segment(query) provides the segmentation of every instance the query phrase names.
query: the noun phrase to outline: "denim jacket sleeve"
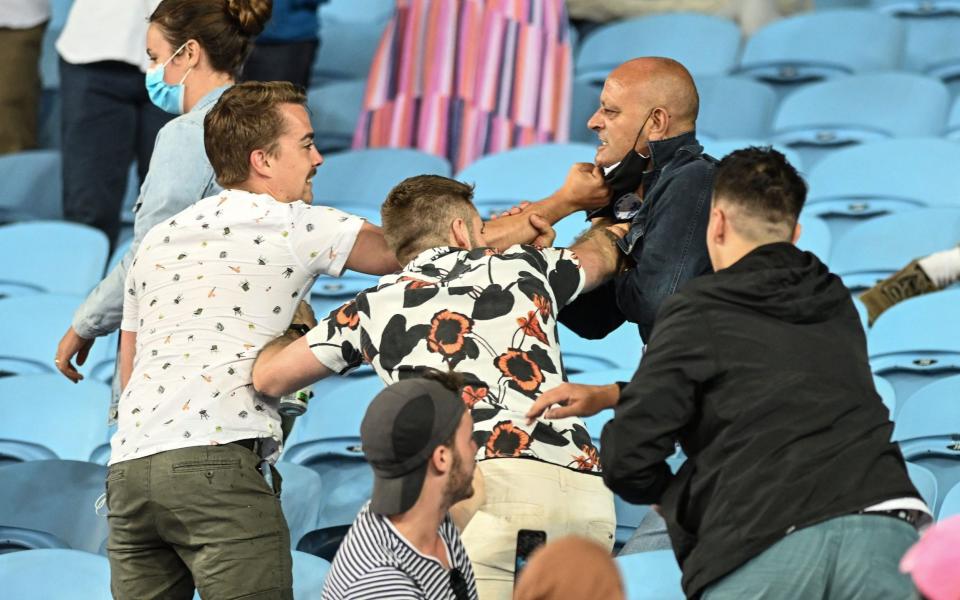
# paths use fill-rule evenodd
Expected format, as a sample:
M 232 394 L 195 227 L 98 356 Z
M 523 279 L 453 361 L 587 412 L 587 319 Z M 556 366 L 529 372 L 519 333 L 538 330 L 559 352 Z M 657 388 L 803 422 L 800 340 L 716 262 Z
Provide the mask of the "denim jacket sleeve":
M 711 268 L 705 244 L 706 228 L 710 208 L 714 168 L 706 162 L 698 161 L 683 167 L 686 172 L 679 176 L 671 177 L 660 194 L 644 207 L 628 234 L 631 242 L 630 254 L 636 266 L 615 278 L 616 296 L 619 309 L 628 320 L 638 324 L 641 336 L 645 341 L 649 341 L 657 312 L 664 300 L 675 292 L 685 282 L 699 275 L 710 272 Z
M 98 284 L 75 313 L 72 325 L 79 336 L 89 339 L 109 334 L 119 327 L 122 316 L 124 282 L 131 263 L 144 236 L 155 225 L 171 217 L 206 196 L 217 193 L 221 190 L 214 180 L 213 171 L 204 151 L 202 117 L 198 122 L 188 114 L 170 122 L 158 132 L 148 172 L 135 208 L 134 236 L 129 249 L 117 266 Z

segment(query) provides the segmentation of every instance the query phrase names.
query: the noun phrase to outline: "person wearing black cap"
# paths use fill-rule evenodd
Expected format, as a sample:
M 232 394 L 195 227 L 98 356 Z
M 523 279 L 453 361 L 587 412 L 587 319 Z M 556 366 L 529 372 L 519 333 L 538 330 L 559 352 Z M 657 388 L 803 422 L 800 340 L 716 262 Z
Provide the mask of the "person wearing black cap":
M 470 497 L 475 463 L 472 459 L 478 448 L 472 438 L 473 421 L 458 393 L 462 383 L 454 373 L 425 372 L 423 378 L 406 379 L 387 387 L 374 398 L 361 424 L 361 440 L 364 453 L 374 472 L 374 485 L 371 499 L 358 515 L 337 553 L 323 589 L 323 600 L 350 599 L 416 598 L 446 600 L 477 600 L 477 594 L 472 567 L 448 511 L 453 504 Z

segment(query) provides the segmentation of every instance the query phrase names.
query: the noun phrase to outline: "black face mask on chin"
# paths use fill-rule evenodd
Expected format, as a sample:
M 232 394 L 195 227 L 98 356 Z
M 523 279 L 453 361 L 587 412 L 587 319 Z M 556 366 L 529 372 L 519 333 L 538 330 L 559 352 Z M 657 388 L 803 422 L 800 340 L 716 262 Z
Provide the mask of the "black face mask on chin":
M 651 110 L 641 126 L 633 144 L 624 157 L 615 168 L 604 175 L 605 180 L 613 192 L 614 201 L 622 194 L 634 192 L 639 188 L 644 174 L 650 162 L 650 156 L 644 156 L 635 150 L 638 141 L 647 122 L 652 114 Z

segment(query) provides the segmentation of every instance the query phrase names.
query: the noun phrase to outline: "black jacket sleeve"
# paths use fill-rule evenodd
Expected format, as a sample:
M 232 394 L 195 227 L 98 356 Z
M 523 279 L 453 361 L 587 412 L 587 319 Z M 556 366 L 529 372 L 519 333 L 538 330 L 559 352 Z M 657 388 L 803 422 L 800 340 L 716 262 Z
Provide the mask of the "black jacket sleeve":
M 640 504 L 658 503 L 672 476 L 665 459 L 673 454 L 678 434 L 697 417 L 699 389 L 717 372 L 710 332 L 703 317 L 690 301 L 682 294 L 673 296 L 665 302 L 649 345 L 631 382 L 623 390 L 613 418 L 603 429 L 601 440 L 601 461 L 605 483 L 614 492 L 629 502 Z
M 615 283 L 611 280 L 600 285 L 594 289 L 579 296 L 571 303 L 565 306 L 558 314 L 558 321 L 565 325 L 582 338 L 591 339 L 601 339 L 621 326 L 625 319 L 618 306 Z

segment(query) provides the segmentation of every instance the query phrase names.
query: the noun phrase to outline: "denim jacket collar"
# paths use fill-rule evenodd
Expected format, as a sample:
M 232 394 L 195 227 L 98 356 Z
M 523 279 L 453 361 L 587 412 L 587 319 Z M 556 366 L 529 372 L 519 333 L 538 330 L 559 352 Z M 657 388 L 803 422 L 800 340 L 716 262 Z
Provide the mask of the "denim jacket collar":
M 654 171 L 659 171 L 667 164 L 672 161 L 678 152 L 685 147 L 693 145 L 698 145 L 695 131 L 692 130 L 673 137 L 649 142 L 648 145 L 651 157 L 651 161 L 654 166 Z

